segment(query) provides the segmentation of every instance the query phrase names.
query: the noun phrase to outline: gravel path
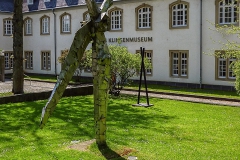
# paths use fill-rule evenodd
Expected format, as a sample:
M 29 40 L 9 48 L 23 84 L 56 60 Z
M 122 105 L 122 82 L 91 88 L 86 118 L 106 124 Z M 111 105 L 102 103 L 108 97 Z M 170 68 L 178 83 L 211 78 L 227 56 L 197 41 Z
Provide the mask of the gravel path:
M 240 103 L 238 102 L 231 101 L 225 100 L 217 100 L 209 98 L 205 98 L 191 97 L 182 96 L 174 95 L 170 95 L 155 93 L 149 93 L 148 95 L 149 97 L 153 97 L 167 99 L 177 100 L 184 101 L 199 103 L 211 104 L 220 105 L 229 106 L 240 107 Z M 123 90 L 122 89 L 121 94 L 123 94 L 138 95 L 138 92 L 136 91 L 129 91 Z M 144 96 L 146 95 L 145 91 L 144 93 L 141 93 L 141 97 L 142 95 Z
M 149 93 L 149 97 L 155 97 L 159 98 L 176 100 L 193 102 L 200 103 L 212 104 L 219 105 L 231 106 L 240 107 L 240 102 L 237 102 L 225 100 L 217 100 L 209 98 L 190 97 L 175 95 L 170 95 L 155 93 Z M 32 93 L 36 92 L 49 91 L 53 89 L 55 85 L 55 83 L 44 82 L 34 81 L 25 80 L 24 83 L 24 92 L 27 93 Z M 12 82 L 11 80 L 7 80 L 4 82 L 0 82 L 0 93 L 11 92 L 12 88 Z M 122 90 L 121 93 L 122 94 L 138 95 L 138 92 L 136 91 L 130 91 Z M 79 85 L 68 85 L 68 88 L 79 87 Z M 145 93 L 140 94 L 143 95 L 145 95 Z
M 53 89 L 55 85 L 55 83 L 46 82 L 34 81 L 24 80 L 24 92 L 27 93 L 32 93 L 36 92 L 49 91 Z M 12 83 L 14 83 L 10 80 L 6 80 L 5 82 L 0 82 L 0 93 L 11 92 L 12 90 Z M 77 86 L 75 85 L 68 85 L 68 88 L 75 87 Z

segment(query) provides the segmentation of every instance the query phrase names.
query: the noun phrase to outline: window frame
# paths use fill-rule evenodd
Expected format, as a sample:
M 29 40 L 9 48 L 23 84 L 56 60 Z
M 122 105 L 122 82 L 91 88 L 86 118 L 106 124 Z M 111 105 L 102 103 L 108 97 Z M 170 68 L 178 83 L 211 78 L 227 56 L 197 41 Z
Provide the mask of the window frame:
M 80 22 L 81 26 L 81 27 L 86 24 L 90 19 L 91 21 L 91 19 L 90 15 L 88 11 L 86 11 L 81 15 L 83 16 L 83 20 Z M 88 21 L 87 19 L 88 17 Z
M 188 2 L 179 0 L 170 4 L 169 5 L 169 28 L 172 29 L 188 29 L 189 27 L 189 19 L 190 21 L 189 16 L 189 12 L 190 4 Z M 182 5 L 180 4 L 187 5 L 187 9 L 184 9 L 187 11 L 187 15 L 185 14 L 184 13 L 184 17 L 186 17 L 183 21 L 186 20 L 187 17 L 187 22 L 186 25 L 178 25 L 174 26 L 173 23 L 173 7 L 178 5 Z
M 61 15 L 60 16 L 60 30 L 61 34 L 71 34 L 71 14 L 70 14 L 66 12 L 65 12 Z M 69 28 L 68 26 L 69 30 L 70 31 L 63 31 L 64 27 L 64 24 L 62 24 L 66 21 L 63 21 L 63 19 L 65 16 L 69 16 Z
M 86 17 L 88 14 L 90 19 L 90 15 L 88 11 L 85 11 L 83 14 L 83 21 L 89 21 L 85 19 L 87 18 Z
M 46 51 L 48 50 L 44 51 L 41 51 L 41 70 L 51 70 L 51 51 Z M 44 53 L 49 53 L 49 55 L 44 56 Z
M 230 67 L 230 61 L 236 61 L 236 58 L 231 58 L 231 57 L 229 58 L 221 57 L 221 54 L 225 54 L 226 51 L 221 50 L 220 52 L 220 50 L 216 50 L 215 53 L 220 53 L 220 55 L 219 56 L 215 56 L 215 78 L 216 80 L 229 81 L 235 81 L 236 79 L 236 77 L 228 75 L 231 73 L 232 73 L 233 75 L 232 70 Z M 221 71 L 219 68 L 220 68 L 220 61 L 225 62 L 225 71 Z M 220 72 L 224 73 L 225 72 L 225 76 L 221 76 L 220 73 Z
M 110 18 L 110 31 L 113 32 L 122 32 L 123 30 L 123 9 L 116 7 L 113 8 L 108 11 L 108 14 Z M 113 29 L 112 26 L 113 25 L 112 20 L 112 13 L 116 11 L 119 11 L 121 15 L 119 16 L 115 16 L 119 18 L 119 25 L 120 27 L 116 29 Z M 115 23 L 114 25 L 116 25 Z
M 145 51 L 144 54 L 144 58 L 148 58 L 148 61 L 149 59 L 152 67 L 152 68 L 145 68 L 146 77 L 147 76 L 153 76 L 153 54 L 153 50 L 143 50 Z M 136 50 L 137 55 L 138 54 L 141 54 L 141 51 L 140 50 Z M 147 53 L 150 53 L 151 56 L 149 57 L 151 58 L 147 57 Z M 150 72 L 147 71 L 150 70 Z M 139 73 L 141 72 L 139 71 L 138 71 Z
M 50 35 L 50 17 L 46 15 L 45 15 L 41 17 L 40 20 L 40 34 L 43 35 Z M 44 27 L 46 22 L 44 21 L 43 23 L 43 21 L 46 17 L 48 19 L 47 23 L 46 27 L 47 25 L 47 28 L 48 32 L 44 31 L 46 30 L 42 28 L 46 28 Z
M 153 28 L 153 23 L 152 25 L 153 17 L 153 6 L 143 3 L 143 4 L 135 8 L 135 15 L 136 23 L 135 21 L 136 25 L 136 31 L 147 30 L 152 30 Z M 148 27 L 139 27 L 139 10 L 142 9 L 145 8 L 150 8 L 150 13 L 148 13 L 152 16 L 147 17 L 151 19 L 149 20 L 151 21 L 147 22 L 148 23 Z
M 13 23 L 12 18 L 4 18 L 3 21 L 3 36 L 12 36 L 13 34 Z M 10 24 L 6 24 L 7 21 L 12 22 Z M 10 34 L 6 33 L 10 31 Z M 12 25 L 10 27 L 7 25 Z
M 4 51 L 4 59 L 5 65 L 4 66 L 5 70 L 9 70 L 13 69 L 13 58 L 11 58 L 13 55 L 13 51 Z M 6 61 L 7 58 L 7 63 Z
M 230 26 L 232 25 L 239 26 L 239 11 L 236 11 L 237 12 L 236 15 L 236 22 L 226 23 L 220 23 L 220 7 L 219 3 L 222 1 L 225 1 L 223 0 L 215 0 L 215 24 L 216 28 L 218 26 L 225 26 L 223 25 Z M 239 0 L 236 0 L 237 4 L 237 10 L 238 10 L 239 4 Z M 232 16 L 234 16 L 233 14 Z M 224 20 L 224 17 L 223 18 Z
M 170 73 L 169 71 L 170 77 L 175 78 L 183 78 L 188 79 L 189 73 L 189 50 L 169 50 L 169 57 Z M 176 53 L 178 54 L 177 61 L 178 59 L 177 69 L 178 73 L 176 74 L 174 74 L 173 69 L 174 69 L 173 64 L 174 66 L 173 59 L 174 58 L 173 54 Z M 183 57 L 181 56 L 184 54 L 186 54 L 187 57 L 185 57 L 187 62 L 183 64 L 187 66 L 186 67 L 184 70 L 182 67 L 183 62 L 182 64 Z M 185 70 L 186 70 L 186 75 L 182 75 L 182 71 Z
M 24 36 L 32 36 L 33 34 L 33 29 L 32 20 L 33 22 L 32 18 L 28 17 L 24 19 Z M 28 33 L 29 29 L 29 25 L 30 25 L 30 29 L 31 33 Z M 27 23 L 30 19 L 30 24 L 29 22 L 27 26 Z
M 24 55 L 25 69 L 32 70 L 33 70 L 33 51 L 24 51 Z M 29 53 L 30 55 L 31 56 L 28 55 Z

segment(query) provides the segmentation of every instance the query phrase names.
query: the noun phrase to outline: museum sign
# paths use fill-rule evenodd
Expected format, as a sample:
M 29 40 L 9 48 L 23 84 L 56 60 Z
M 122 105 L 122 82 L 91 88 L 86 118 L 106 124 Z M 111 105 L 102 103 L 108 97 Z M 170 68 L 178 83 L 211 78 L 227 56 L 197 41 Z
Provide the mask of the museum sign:
M 151 37 L 130 37 L 126 38 L 109 38 L 108 41 L 110 43 L 120 42 L 118 41 L 122 42 L 152 42 L 153 40 L 153 38 Z

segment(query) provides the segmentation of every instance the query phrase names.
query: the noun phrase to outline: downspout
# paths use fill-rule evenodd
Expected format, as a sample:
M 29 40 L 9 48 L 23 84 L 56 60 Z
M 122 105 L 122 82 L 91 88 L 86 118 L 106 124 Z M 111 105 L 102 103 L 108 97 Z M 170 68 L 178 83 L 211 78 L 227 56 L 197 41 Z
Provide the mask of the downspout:
M 202 8 L 202 2 L 203 4 L 202 0 L 200 0 L 200 84 L 199 85 L 200 89 L 204 88 L 202 86 L 202 54 L 203 50 L 202 45 L 203 34 L 202 29 L 202 13 L 203 15 Z
M 54 9 L 52 9 L 52 11 L 54 15 L 54 51 L 55 55 L 54 53 L 55 57 L 55 76 L 57 76 L 57 51 L 56 47 L 57 49 L 56 38 L 56 15 L 54 11 Z

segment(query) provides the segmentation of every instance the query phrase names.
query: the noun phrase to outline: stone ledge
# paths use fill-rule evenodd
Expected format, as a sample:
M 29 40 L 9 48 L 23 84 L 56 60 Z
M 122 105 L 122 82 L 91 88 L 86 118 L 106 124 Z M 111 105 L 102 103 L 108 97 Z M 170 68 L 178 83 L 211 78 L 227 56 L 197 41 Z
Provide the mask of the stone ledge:
M 0 104 L 14 103 L 30 101 L 43 100 L 48 99 L 50 96 L 52 92 L 53 91 L 47 91 L 43 92 L 33 93 L 28 93 L 16 95 L 3 97 L 0 97 Z M 63 97 L 77 96 L 92 95 L 93 93 L 93 86 L 91 85 L 87 86 L 82 86 L 74 88 L 67 88 L 64 92 Z

